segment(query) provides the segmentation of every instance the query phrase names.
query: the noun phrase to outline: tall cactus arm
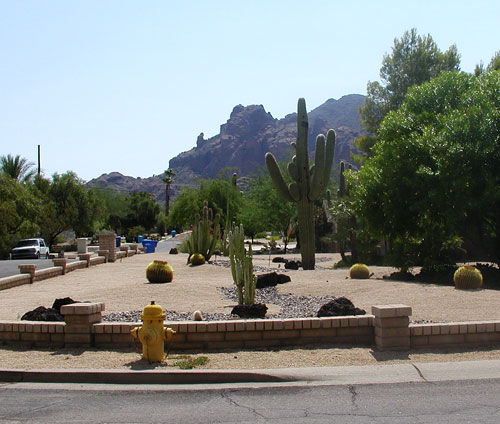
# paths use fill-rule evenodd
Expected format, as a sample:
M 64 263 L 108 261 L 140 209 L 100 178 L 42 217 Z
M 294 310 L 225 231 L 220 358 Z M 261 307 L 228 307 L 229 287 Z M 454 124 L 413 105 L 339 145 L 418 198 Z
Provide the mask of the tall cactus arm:
M 334 154 L 335 144 L 335 130 L 329 130 L 327 134 L 326 143 L 323 135 L 318 136 L 316 142 L 316 165 L 310 192 L 310 200 L 313 201 L 318 198 L 325 188 L 330 177 Z
M 319 134 L 316 139 L 315 158 L 314 164 L 311 168 L 311 186 L 310 191 L 308 194 L 309 200 L 314 201 L 318 197 L 321 192 L 322 184 L 323 179 L 324 181 L 325 161 L 325 145 L 326 143 L 324 135 Z
M 334 130 L 330 129 L 327 133 L 326 139 L 325 158 L 325 166 L 324 179 L 323 183 L 325 187 L 330 177 L 331 172 L 334 159 L 334 155 L 336 139 L 336 134 Z
M 298 178 L 297 183 L 302 184 L 309 185 L 309 173 L 308 142 L 307 143 L 308 135 L 308 118 L 306 108 L 305 99 L 300 98 L 298 102 L 297 117 L 297 139 L 295 149 L 296 147 L 296 163 L 298 170 Z
M 274 156 L 272 153 L 266 153 L 265 158 L 266 165 L 268 169 L 271 179 L 279 195 L 286 201 L 291 202 L 295 201 L 293 197 L 291 196 L 287 186 L 284 180 L 278 165 Z

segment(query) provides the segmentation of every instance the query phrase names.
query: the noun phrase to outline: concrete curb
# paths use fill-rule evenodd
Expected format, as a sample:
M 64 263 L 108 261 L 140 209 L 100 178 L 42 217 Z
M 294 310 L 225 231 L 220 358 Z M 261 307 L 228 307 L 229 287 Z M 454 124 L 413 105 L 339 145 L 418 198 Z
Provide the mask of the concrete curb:
M 144 370 L 140 371 L 122 370 L 69 369 L 63 370 L 28 370 L 0 369 L 0 382 L 9 383 L 55 383 L 122 384 L 180 385 L 185 387 L 191 385 L 204 384 L 271 383 L 299 385 L 340 385 L 418 382 L 456 381 L 490 379 L 500 379 L 500 360 L 485 360 L 481 361 L 446 362 L 434 363 L 410 363 L 387 365 L 292 368 L 249 370 L 182 370 L 170 371 Z
M 73 369 L 63 370 L 29 370 L 1 369 L 0 374 L 0 382 L 17 383 L 76 383 L 99 384 L 173 384 L 177 385 L 190 384 L 246 383 L 277 383 L 289 381 L 293 381 L 293 377 L 272 375 L 261 372 L 214 370 L 159 371 L 153 370 L 138 371 L 120 370 L 88 370 L 84 369 L 78 370 Z

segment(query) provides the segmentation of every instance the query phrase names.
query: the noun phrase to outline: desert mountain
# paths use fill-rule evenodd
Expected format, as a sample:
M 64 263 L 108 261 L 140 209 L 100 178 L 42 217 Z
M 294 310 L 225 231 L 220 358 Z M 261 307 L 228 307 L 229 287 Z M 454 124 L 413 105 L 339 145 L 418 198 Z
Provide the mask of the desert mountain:
M 281 119 L 276 119 L 260 105 L 243 106 L 238 104 L 233 110 L 227 122 L 220 127 L 220 133 L 206 140 L 202 132 L 198 137 L 195 147 L 171 159 L 169 165 L 177 174 L 172 190 L 173 197 L 182 185 L 190 185 L 198 178 L 215 178 L 222 168 L 236 168 L 238 176 L 247 176 L 263 166 L 266 152 L 272 152 L 279 161 L 290 156 L 291 143 L 296 139 L 296 114 L 292 113 Z M 350 152 L 355 149 L 352 141 L 362 133 L 357 108 L 363 104 L 364 96 L 355 94 L 344 96 L 338 100 L 330 99 L 317 108 L 309 112 L 309 150 L 313 152 L 315 136 L 321 133 L 325 135 L 329 128 L 334 128 L 336 132 L 335 164 L 341 161 L 350 161 Z M 165 188 L 160 175 L 142 179 L 124 176 L 116 172 L 101 176 L 88 182 L 89 186 L 108 187 L 116 191 L 125 192 L 145 191 L 150 193 L 160 201 L 165 200 Z

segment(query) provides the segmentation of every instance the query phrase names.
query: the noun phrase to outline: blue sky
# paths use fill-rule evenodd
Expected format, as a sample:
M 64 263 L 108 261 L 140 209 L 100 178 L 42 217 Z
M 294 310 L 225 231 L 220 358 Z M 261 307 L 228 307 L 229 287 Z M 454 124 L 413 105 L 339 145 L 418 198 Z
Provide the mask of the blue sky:
M 113 171 L 138 178 L 163 173 L 172 157 L 195 146 L 197 135 L 203 131 L 206 138 L 216 135 L 236 104 L 261 104 L 277 119 L 295 111 L 297 99 L 305 96 L 309 111 L 329 99 L 352 93 L 365 94 L 368 80 L 378 80 L 383 55 L 390 52 L 394 39 L 413 27 L 422 35 L 429 33 L 443 51 L 455 43 L 461 56 L 461 69 L 470 73 L 481 60 L 486 64 L 500 47 L 500 3 L 495 0 L 455 1 L 440 0 L 411 2 L 398 1 L 274 0 L 238 2 L 234 1 L 86 1 L 0 0 L 0 154 L 19 154 L 33 162 L 37 161 L 37 144 L 41 145 L 43 170 L 46 176 L 71 170 L 85 180 Z

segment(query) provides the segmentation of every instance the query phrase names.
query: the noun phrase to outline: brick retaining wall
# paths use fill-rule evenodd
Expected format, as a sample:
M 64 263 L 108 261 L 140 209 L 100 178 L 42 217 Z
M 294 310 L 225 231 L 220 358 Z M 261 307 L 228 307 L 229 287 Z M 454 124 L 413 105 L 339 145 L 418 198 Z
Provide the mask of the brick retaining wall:
M 374 345 L 380 350 L 407 349 L 411 347 L 460 346 L 472 346 L 488 344 L 500 344 L 500 321 L 481 321 L 437 324 L 407 324 L 411 308 L 405 305 L 377 305 L 372 307 L 373 315 L 321 318 L 250 320 L 165 322 L 165 325 L 178 332 L 168 343 L 168 350 L 194 350 L 215 351 L 223 349 L 240 349 L 293 346 L 313 344 L 365 346 Z M 101 315 L 105 307 L 103 303 L 81 303 L 61 307 L 66 322 L 0 321 L 0 344 L 33 347 L 89 346 L 105 349 L 128 347 L 137 345 L 129 331 L 142 323 L 101 322 Z
M 19 265 L 20 274 L 7 277 L 0 278 L 0 291 L 21 285 L 29 284 L 58 276 L 63 275 L 74 270 L 96 265 L 106 263 L 108 258 L 109 250 L 98 250 L 98 256 L 89 253 L 79 255 L 81 259 L 72 262 L 68 262 L 67 258 L 53 258 L 54 267 L 36 270 L 36 264 Z M 121 251 L 115 252 L 115 260 L 132 256 L 138 253 L 137 245 L 133 245 L 132 249 L 125 249 Z

